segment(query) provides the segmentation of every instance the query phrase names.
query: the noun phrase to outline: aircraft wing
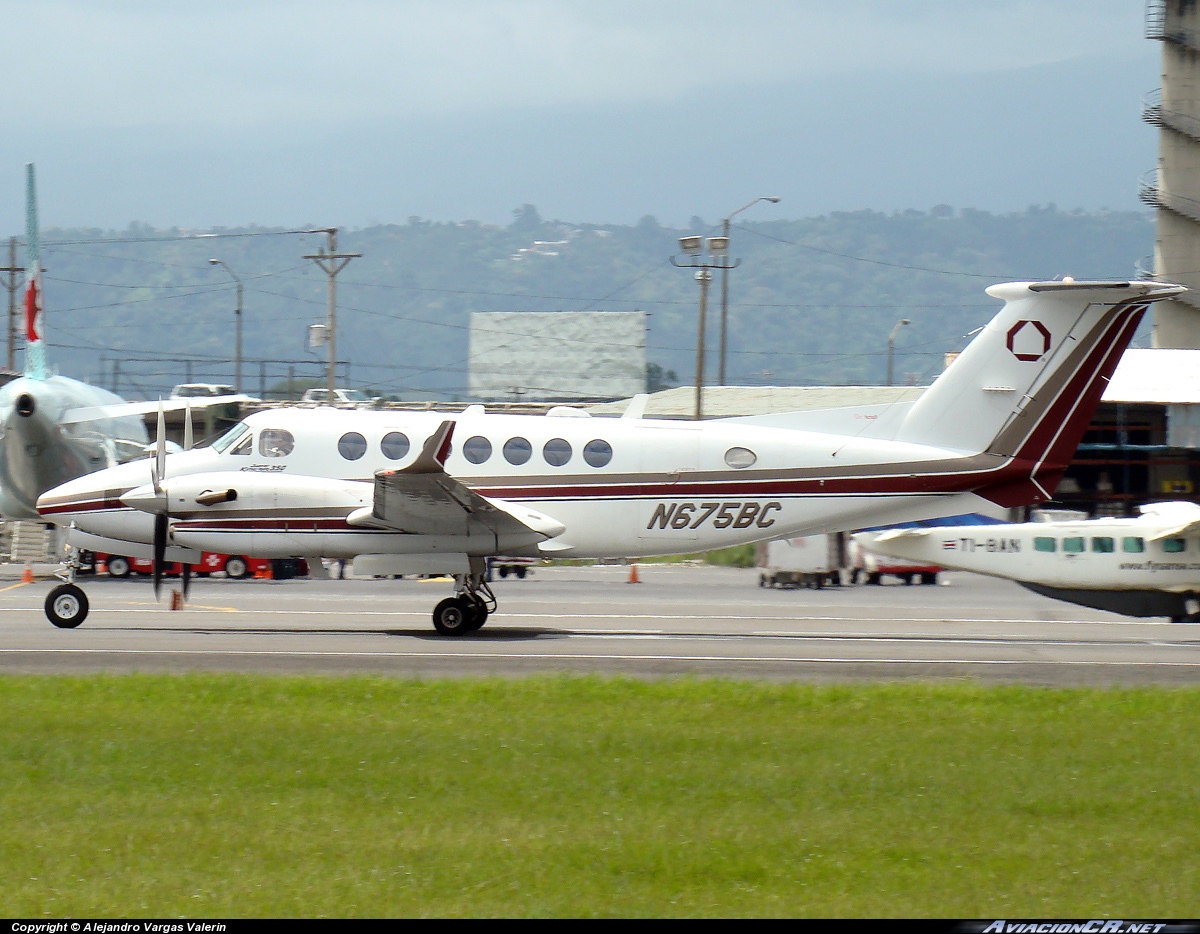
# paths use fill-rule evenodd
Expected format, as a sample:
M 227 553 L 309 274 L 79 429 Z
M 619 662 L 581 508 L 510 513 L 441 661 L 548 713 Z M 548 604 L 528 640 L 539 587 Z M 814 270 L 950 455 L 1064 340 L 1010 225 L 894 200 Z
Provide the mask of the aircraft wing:
M 105 419 L 144 415 L 157 412 L 161 406 L 164 412 L 181 411 L 190 404 L 191 410 L 196 411 L 213 406 L 252 401 L 252 397 L 242 394 L 200 397 L 159 401 L 116 403 L 104 405 L 79 407 L 65 411 L 59 420 L 60 424 L 72 424 Z
M 376 471 L 373 506 L 355 511 L 346 520 L 352 525 L 388 529 L 419 535 L 468 535 L 472 521 L 484 526 L 499 538 L 519 538 L 550 539 L 562 533 L 566 528 L 554 519 L 518 504 L 481 496 L 444 471 L 444 463 L 449 453 L 454 421 L 446 420 L 425 443 L 420 456 L 408 468 Z

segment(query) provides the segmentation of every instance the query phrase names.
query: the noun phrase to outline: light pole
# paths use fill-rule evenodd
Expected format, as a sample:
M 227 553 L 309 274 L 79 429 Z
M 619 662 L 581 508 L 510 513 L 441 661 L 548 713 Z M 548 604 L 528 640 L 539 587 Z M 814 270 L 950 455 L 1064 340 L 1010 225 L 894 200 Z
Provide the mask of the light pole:
M 705 249 L 705 238 L 697 236 L 679 238 L 681 252 L 690 259 L 683 263 L 677 262 L 675 256 L 670 257 L 671 263 L 680 268 L 697 268 L 695 278 L 701 284 L 698 329 L 694 420 L 702 419 L 702 399 L 704 379 L 707 291 L 712 278 L 710 269 L 731 269 L 740 264 L 740 260 L 728 263 L 728 238 L 707 238 L 707 249 L 711 257 L 706 260 L 702 255 Z
M 235 391 L 240 394 L 242 390 L 242 352 L 243 346 L 242 337 L 243 333 L 242 326 L 243 288 L 242 281 L 222 259 L 210 258 L 210 265 L 218 265 L 224 268 L 227 272 L 236 282 L 236 307 L 235 311 L 236 333 L 235 366 Z
M 727 322 L 728 290 L 728 266 L 722 274 L 721 310 L 719 364 L 719 385 L 726 385 Z M 723 219 L 723 230 L 722 235 L 728 242 L 732 218 L 761 201 L 767 201 L 773 203 L 779 203 L 782 198 L 775 196 L 763 196 L 753 200 L 730 214 Z
M 887 363 L 886 386 L 893 386 L 893 365 L 894 345 L 896 337 L 901 327 L 908 325 L 912 322 L 908 319 L 902 318 L 896 324 L 889 335 L 887 343 Z

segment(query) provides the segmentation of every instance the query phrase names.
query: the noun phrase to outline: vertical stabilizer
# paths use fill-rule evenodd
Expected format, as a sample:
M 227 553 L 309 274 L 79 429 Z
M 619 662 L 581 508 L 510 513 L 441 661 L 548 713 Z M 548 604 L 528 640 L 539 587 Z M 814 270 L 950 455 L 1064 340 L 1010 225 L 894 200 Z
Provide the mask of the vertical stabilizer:
M 42 282 L 34 164 L 30 163 L 26 165 L 27 182 L 26 187 L 26 248 L 25 333 L 26 342 L 25 361 L 25 375 L 34 379 L 44 379 L 46 375 L 45 354 L 43 339 L 43 307 Z

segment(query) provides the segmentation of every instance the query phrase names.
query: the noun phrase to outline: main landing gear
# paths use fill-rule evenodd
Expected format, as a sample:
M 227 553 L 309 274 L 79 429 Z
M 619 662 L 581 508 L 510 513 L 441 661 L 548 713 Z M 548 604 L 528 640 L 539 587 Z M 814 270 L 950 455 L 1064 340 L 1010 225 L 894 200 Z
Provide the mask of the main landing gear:
M 465 575 L 455 575 L 455 596 L 447 598 L 438 603 L 433 612 L 433 625 L 441 635 L 460 636 L 480 629 L 497 607 L 496 598 L 487 583 L 484 560 L 480 558 L 470 558 L 470 573 Z
M 56 570 L 55 575 L 62 583 L 51 590 L 44 603 L 44 610 L 48 619 L 58 628 L 77 628 L 86 618 L 89 611 L 89 604 L 85 593 L 75 582 L 76 573 L 83 567 L 80 550 L 73 546 L 69 548 L 66 561 Z

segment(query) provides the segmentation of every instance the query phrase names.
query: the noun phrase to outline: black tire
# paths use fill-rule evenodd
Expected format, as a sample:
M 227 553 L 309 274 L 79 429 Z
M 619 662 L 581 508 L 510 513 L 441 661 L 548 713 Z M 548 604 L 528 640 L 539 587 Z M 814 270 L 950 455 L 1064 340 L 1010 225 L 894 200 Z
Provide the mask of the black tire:
M 57 628 L 72 629 L 78 627 L 87 617 L 89 610 L 88 600 L 83 590 L 74 584 L 63 584 L 52 589 L 45 599 L 44 608 L 47 617 Z
M 934 573 L 921 573 L 921 584 L 926 585 L 936 585 L 937 581 L 937 575 L 935 571 Z
M 435 628 L 440 634 L 448 636 L 461 636 L 471 631 L 472 615 L 466 603 L 460 597 L 449 597 L 438 603 L 433 612 L 433 623 Z
M 518 567 L 515 569 L 515 573 L 518 579 L 524 579 L 527 574 L 527 569 L 524 567 Z
M 487 620 L 489 615 L 488 608 L 481 598 L 476 596 L 463 598 L 467 606 L 469 631 L 476 631 L 483 627 Z
M 249 571 L 247 560 L 239 556 L 230 556 L 226 562 L 225 569 L 227 576 L 232 579 L 242 579 L 246 577 Z
M 882 576 L 880 572 L 869 572 L 867 575 L 867 585 L 880 585 Z
M 499 574 L 502 579 L 508 577 L 509 571 L 509 567 L 501 565 L 499 568 Z
M 110 556 L 107 563 L 108 573 L 110 576 L 118 578 L 126 578 L 130 576 L 131 572 L 131 565 L 128 558 L 121 556 Z
M 905 585 L 910 586 L 913 584 L 914 576 L 912 573 L 901 574 L 900 576 L 902 580 Z

